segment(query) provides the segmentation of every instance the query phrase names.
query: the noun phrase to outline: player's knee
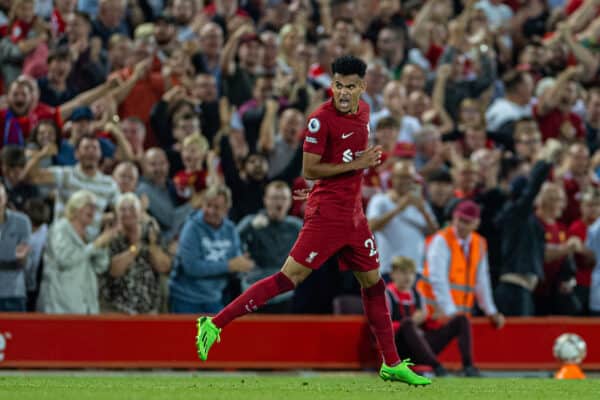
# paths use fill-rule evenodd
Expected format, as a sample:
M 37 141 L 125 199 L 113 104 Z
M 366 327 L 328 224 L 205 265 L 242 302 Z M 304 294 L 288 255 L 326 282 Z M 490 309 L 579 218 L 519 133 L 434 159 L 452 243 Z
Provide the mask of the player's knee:
M 307 268 L 302 266 L 290 258 L 283 266 L 281 272 L 289 279 L 293 282 L 296 287 L 306 279 L 310 274 L 311 270 Z

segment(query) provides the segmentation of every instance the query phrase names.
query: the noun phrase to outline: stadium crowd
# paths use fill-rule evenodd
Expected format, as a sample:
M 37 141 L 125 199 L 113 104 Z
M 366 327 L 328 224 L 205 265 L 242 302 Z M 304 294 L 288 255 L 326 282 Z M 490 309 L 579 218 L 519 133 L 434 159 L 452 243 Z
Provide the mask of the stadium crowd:
M 600 229 L 600 0 L 4 0 L 0 2 L 1 152 L 0 219 L 0 311 L 38 311 L 50 313 L 213 313 L 250 285 L 280 269 L 302 226 L 304 199 L 291 197 L 294 191 L 311 188 L 313 183 L 302 178 L 302 146 L 309 113 L 331 96 L 331 62 L 340 55 L 354 54 L 367 62 L 365 101 L 371 109 L 371 140 L 385 151 L 381 166 L 364 171 L 363 205 L 377 245 L 382 274 L 389 283 L 390 304 L 404 304 L 406 291 L 412 287 L 433 316 L 484 313 L 500 327 L 502 315 L 600 315 Z M 345 310 L 344 296 L 360 293 L 350 273 L 339 271 L 333 258 L 291 294 L 270 301 L 263 312 L 327 313 Z M 416 290 L 411 279 L 393 278 L 403 271 L 416 273 Z M 455 320 L 457 336 L 464 320 Z

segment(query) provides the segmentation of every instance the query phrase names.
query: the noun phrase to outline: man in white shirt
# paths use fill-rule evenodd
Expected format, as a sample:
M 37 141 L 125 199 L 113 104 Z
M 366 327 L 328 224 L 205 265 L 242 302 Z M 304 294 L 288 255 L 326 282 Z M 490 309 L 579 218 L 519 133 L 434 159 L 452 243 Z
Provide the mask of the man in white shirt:
M 383 92 L 383 96 L 385 108 L 378 112 L 372 113 L 370 123 L 371 129 L 374 130 L 379 120 L 385 117 L 391 116 L 400 122 L 400 130 L 398 133 L 397 142 L 414 142 L 414 135 L 421 129 L 421 125 L 418 119 L 406 114 L 405 105 L 407 102 L 407 95 L 406 88 L 399 82 L 394 80 L 387 83 Z
M 527 117 L 532 118 L 532 110 L 531 101 L 533 93 L 533 79 L 529 73 L 522 71 L 511 71 L 504 76 L 503 79 L 506 91 L 506 96 L 495 100 L 488 109 L 485 115 L 487 124 L 488 131 L 497 132 L 507 124 L 521 119 Z
M 432 211 L 421 195 L 421 187 L 416 184 L 416 172 L 412 161 L 403 160 L 395 163 L 392 172 L 392 189 L 386 193 L 378 193 L 370 200 L 367 210 L 367 218 L 371 229 L 374 233 L 380 257 L 380 270 L 382 275 L 390 274 L 392 258 L 396 256 L 403 256 L 412 260 L 420 271 L 424 262 L 425 242 L 425 236 L 436 231 L 438 227 L 436 220 Z

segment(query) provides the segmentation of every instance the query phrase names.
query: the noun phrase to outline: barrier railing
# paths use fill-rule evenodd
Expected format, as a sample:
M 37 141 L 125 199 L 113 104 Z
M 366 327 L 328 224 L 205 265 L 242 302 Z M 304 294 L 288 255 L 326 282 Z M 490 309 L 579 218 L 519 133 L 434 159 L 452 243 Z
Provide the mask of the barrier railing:
M 60 316 L 36 314 L 0 314 L 0 368 L 187 368 L 236 369 L 282 369 L 303 368 L 326 369 L 359 369 L 376 367 L 377 359 L 364 318 L 357 316 L 290 316 L 253 315 L 241 319 L 228 326 L 221 335 L 222 343 L 216 344 L 211 351 L 209 362 L 203 364 L 197 360 L 194 343 L 196 331 L 194 317 L 169 315 L 151 316 L 127 316 L 113 315 L 91 316 Z M 474 351 L 477 366 L 491 369 L 555 369 L 559 364 L 552 357 L 552 345 L 556 337 L 565 332 L 577 333 L 585 339 L 588 345 L 588 354 L 583 368 L 600 370 L 600 318 L 511 318 L 503 330 L 495 330 L 487 320 L 474 318 L 473 323 Z M 454 343 L 440 357 L 450 367 L 459 366 L 460 357 Z

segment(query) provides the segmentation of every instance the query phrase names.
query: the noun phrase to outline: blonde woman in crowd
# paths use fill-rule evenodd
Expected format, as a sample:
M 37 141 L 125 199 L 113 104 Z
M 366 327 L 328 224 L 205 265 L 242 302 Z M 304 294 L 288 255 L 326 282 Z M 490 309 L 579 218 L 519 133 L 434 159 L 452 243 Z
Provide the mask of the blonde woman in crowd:
M 81 190 L 74 193 L 68 200 L 65 210 L 65 216 L 53 223 L 50 229 L 44 257 L 44 270 L 38 302 L 38 310 L 49 313 L 80 314 L 95 314 L 99 313 L 97 275 L 106 271 L 109 265 L 109 255 L 107 246 L 115 234 L 114 228 L 105 229 L 93 242 L 87 240 L 86 228 L 93 223 L 96 206 L 96 197 L 90 192 L 86 190 Z
M 157 222 L 150 218 L 144 218 L 144 214 L 140 200 L 134 193 L 125 193 L 118 198 L 116 206 L 116 220 L 118 232 L 109 243 L 110 261 L 110 267 L 100 278 L 100 297 L 102 312 L 115 312 L 131 314 L 150 313 L 158 313 L 166 294 L 161 288 L 161 274 L 169 273 L 171 266 L 171 260 L 169 256 L 159 243 L 159 230 Z

